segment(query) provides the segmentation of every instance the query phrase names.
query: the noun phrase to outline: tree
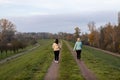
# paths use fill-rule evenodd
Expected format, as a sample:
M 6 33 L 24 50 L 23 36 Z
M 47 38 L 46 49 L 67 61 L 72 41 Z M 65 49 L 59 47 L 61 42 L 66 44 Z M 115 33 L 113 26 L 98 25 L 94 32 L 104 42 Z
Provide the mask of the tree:
M 0 37 L 1 41 L 3 41 L 10 42 L 12 39 L 16 30 L 15 29 L 15 25 L 11 22 L 6 19 L 1 19 L 0 22 Z
M 120 25 L 114 27 L 115 37 L 115 51 L 120 53 L 120 37 L 118 37 L 120 34 Z
M 100 33 L 98 34 L 100 34 L 99 43 L 99 47 L 103 49 L 105 49 L 104 38 L 105 38 L 104 29 L 102 26 L 98 29 L 100 29 Z
M 88 40 L 88 34 L 86 33 L 84 34 L 83 32 L 81 37 L 83 44 L 88 45 L 89 45 Z
M 115 51 L 115 46 L 116 40 L 115 39 L 116 33 L 114 28 L 116 28 L 112 25 L 110 24 L 112 23 L 107 23 L 109 24 L 106 24 L 104 28 L 105 28 L 104 31 L 105 39 L 104 37 L 104 42 L 106 49 L 111 51 Z
M 120 25 L 113 25 L 110 23 L 106 24 L 105 26 L 101 26 L 98 30 L 96 29 L 95 24 L 94 22 L 90 22 L 88 25 L 88 26 L 90 33 L 91 34 L 88 34 L 89 43 L 93 46 L 107 50 L 114 52 L 119 52 L 120 54 L 120 36 L 119 38 L 120 32 Z
M 92 32 L 96 29 L 95 23 L 93 22 L 89 22 L 88 25 L 89 31 Z
M 90 33 L 88 36 L 90 45 L 94 46 L 95 35 L 96 31 L 95 32 L 96 28 L 95 23 L 94 22 L 90 22 L 89 24 L 88 22 L 88 26 Z
M 81 34 L 79 27 L 77 27 L 74 29 L 75 31 L 74 35 L 75 33 L 75 38 L 81 37 L 80 36 L 80 32 Z
M 15 31 L 15 25 L 11 22 L 6 19 L 0 19 L 0 45 L 1 43 L 0 47 L 1 53 L 4 51 L 6 51 L 6 54 L 8 49 L 7 48 L 7 44 L 10 43 L 13 38 L 15 34 L 16 29 Z

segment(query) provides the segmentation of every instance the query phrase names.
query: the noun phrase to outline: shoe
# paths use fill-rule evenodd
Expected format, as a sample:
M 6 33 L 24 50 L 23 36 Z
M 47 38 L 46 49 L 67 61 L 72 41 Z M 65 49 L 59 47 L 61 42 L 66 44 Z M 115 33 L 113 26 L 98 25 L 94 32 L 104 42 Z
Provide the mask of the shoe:
M 58 61 L 55 62 L 58 63 Z
M 56 63 L 58 61 L 55 60 L 54 62 Z

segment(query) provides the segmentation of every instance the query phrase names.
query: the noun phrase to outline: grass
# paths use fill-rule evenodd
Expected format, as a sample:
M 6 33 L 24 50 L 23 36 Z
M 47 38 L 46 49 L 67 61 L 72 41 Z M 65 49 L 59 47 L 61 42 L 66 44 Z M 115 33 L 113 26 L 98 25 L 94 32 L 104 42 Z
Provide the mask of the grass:
M 60 65 L 59 72 L 60 70 L 59 79 L 60 80 L 84 80 L 84 79 L 81 74 L 78 66 L 73 57 L 71 53 L 65 44 L 66 43 L 63 43 L 61 56 Z
M 40 43 L 40 47 L 35 50 L 34 50 L 27 54 L 25 54 L 21 56 L 6 63 L 0 65 L 0 80 L 43 80 L 44 77 L 48 68 L 50 65 L 53 59 L 52 51 L 51 46 L 52 41 L 48 40 L 41 40 Z
M 0 64 L 0 80 L 44 80 L 44 77 L 49 67 L 50 66 L 53 59 L 53 54 L 51 46 L 53 41 L 51 40 L 40 40 L 40 47 L 32 51 L 27 54 L 25 54 L 17 58 L 7 62 L 3 64 Z M 120 80 L 120 57 L 116 57 L 108 54 L 106 54 L 103 52 L 95 50 L 85 46 L 83 46 L 82 55 L 82 61 L 83 59 L 89 69 L 94 72 L 98 79 L 99 80 Z M 59 74 L 59 80 L 84 80 L 84 78 L 82 76 L 78 66 L 69 50 L 65 44 L 63 41 L 63 43 L 61 57 L 60 61 Z M 74 47 L 74 43 L 70 43 L 72 47 L 73 45 Z
M 98 79 L 99 80 L 120 80 L 120 57 L 118 57 L 108 54 L 104 53 L 104 52 L 93 49 L 86 46 L 83 46 L 82 54 L 82 58 L 88 67 L 90 69 L 94 72 Z M 71 43 L 72 46 L 75 44 Z
M 11 56 L 18 54 L 25 51 L 34 47 L 36 45 L 33 46 L 31 45 L 23 49 L 19 49 L 19 51 L 15 53 L 12 51 L 8 51 L 6 54 L 5 50 L 2 54 L 0 51 L 0 60 L 4 59 Z

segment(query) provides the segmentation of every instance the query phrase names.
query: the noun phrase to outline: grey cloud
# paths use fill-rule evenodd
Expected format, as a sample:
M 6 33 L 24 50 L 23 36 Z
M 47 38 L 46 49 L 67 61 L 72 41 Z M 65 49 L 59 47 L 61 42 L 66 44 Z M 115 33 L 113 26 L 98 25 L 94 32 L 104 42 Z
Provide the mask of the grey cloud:
M 39 15 L 26 17 L 22 17 L 16 18 L 17 17 L 11 18 L 9 19 L 14 22 L 17 27 L 17 31 L 24 32 L 51 32 L 53 33 L 62 32 L 60 31 L 64 32 L 68 32 L 73 33 L 76 26 L 80 27 L 81 31 L 86 32 L 88 31 L 87 24 L 89 23 L 87 22 L 94 21 L 98 27 L 101 25 L 103 25 L 109 22 L 117 24 L 117 12 L 113 12 L 107 11 L 109 12 L 102 12 L 88 13 L 70 14 L 54 15 L 42 15 L 44 16 Z

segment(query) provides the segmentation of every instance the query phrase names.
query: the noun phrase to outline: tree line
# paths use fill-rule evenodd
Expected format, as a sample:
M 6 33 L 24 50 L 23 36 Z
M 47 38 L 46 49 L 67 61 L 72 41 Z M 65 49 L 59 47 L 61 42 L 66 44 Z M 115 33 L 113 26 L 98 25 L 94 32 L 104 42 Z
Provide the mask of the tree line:
M 6 19 L 1 19 L 0 22 L 0 51 L 2 54 L 5 50 L 6 54 L 8 50 L 12 50 L 15 51 L 17 50 L 14 48 L 18 48 L 14 46 L 16 45 L 14 45 L 12 40 L 14 39 L 14 35 L 16 31 L 15 29 L 15 25 L 11 22 Z
M 81 29 L 78 27 L 76 27 L 74 28 L 75 32 L 73 34 L 60 32 L 60 33 L 57 34 L 61 37 L 60 38 L 75 42 L 76 40 L 76 38 L 80 37 L 83 43 L 83 44 L 88 45 L 95 47 L 100 48 L 104 50 L 106 50 L 117 53 L 120 53 L 120 24 L 116 25 L 113 25 L 110 23 L 105 24 L 107 25 L 101 26 L 98 28 L 97 29 L 94 22 L 90 22 L 89 24 L 88 22 L 88 26 L 90 33 L 81 33 Z
M 17 32 L 16 27 L 12 22 L 6 19 L 0 19 L 0 52 L 1 54 L 5 52 L 7 56 L 8 51 L 15 53 L 16 53 L 21 49 L 23 49 L 30 45 L 33 45 L 37 43 L 39 41 L 37 40 L 44 39 L 49 39 L 58 38 L 58 34 L 54 34 L 46 32 L 37 32 L 39 33 L 33 32 L 26 32 L 20 33 L 22 32 Z
M 110 23 L 107 24 L 97 29 L 94 22 L 92 22 L 88 23 L 88 26 L 90 33 L 81 33 L 81 29 L 79 27 L 75 27 L 74 29 L 75 31 L 74 33 L 60 32 L 59 32 L 56 34 L 45 32 L 28 32 L 20 33 L 22 32 L 17 32 L 16 27 L 13 23 L 6 19 L 1 19 L 0 22 L 0 53 L 6 52 L 6 54 L 9 50 L 10 51 L 15 53 L 18 52 L 19 49 L 23 49 L 28 46 L 31 45 L 32 45 L 36 44 L 38 40 L 43 39 L 54 39 L 56 38 L 68 40 L 74 42 L 75 42 L 77 37 L 80 37 L 83 43 L 83 44 L 92 46 L 97 47 L 102 49 L 107 50 L 114 52 L 119 52 L 120 54 L 120 36 L 119 38 L 120 32 L 120 24 L 118 25 L 113 25 Z
M 96 29 L 95 23 L 94 22 L 90 22 L 88 25 L 90 31 L 90 35 L 89 33 L 88 36 L 89 45 L 100 48 L 106 50 L 114 52 L 119 52 L 120 54 L 120 24 L 118 25 L 113 25 L 110 23 L 109 23 L 105 25 L 100 27 L 101 28 Z
M 23 49 L 27 46 L 31 44 L 35 44 L 36 42 L 36 40 L 32 37 L 34 36 L 29 36 L 24 34 L 18 33 L 16 30 L 16 26 L 10 21 L 6 19 L 0 19 L 0 53 L 3 54 L 1 53 L 5 52 L 7 56 L 7 52 L 10 51 L 14 53 L 18 52 L 19 49 Z

